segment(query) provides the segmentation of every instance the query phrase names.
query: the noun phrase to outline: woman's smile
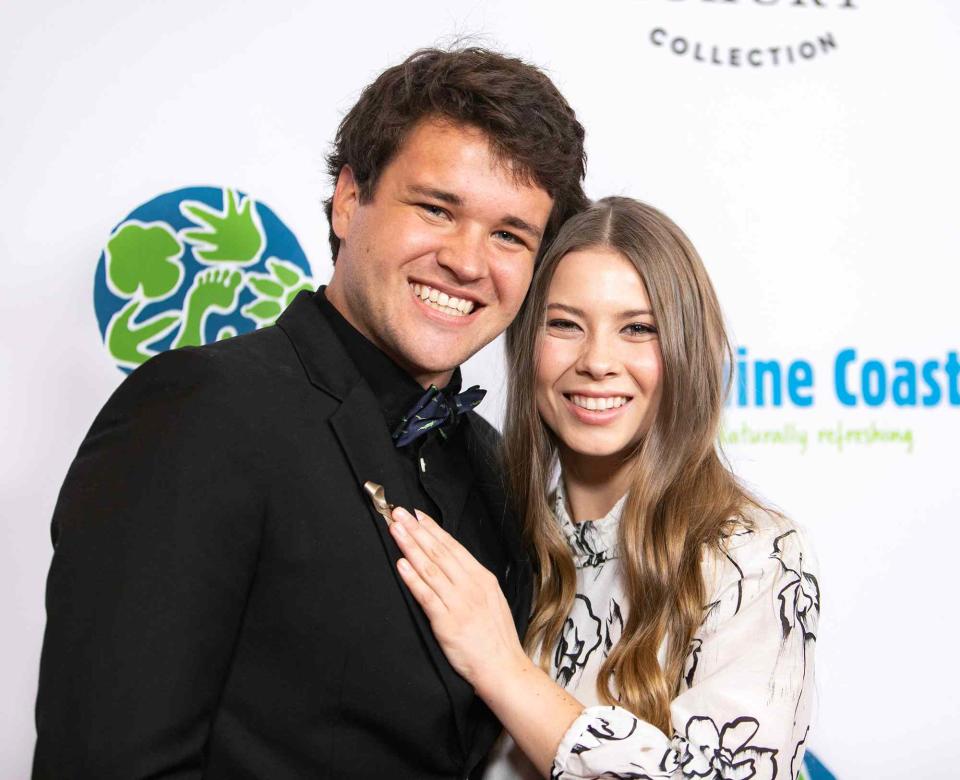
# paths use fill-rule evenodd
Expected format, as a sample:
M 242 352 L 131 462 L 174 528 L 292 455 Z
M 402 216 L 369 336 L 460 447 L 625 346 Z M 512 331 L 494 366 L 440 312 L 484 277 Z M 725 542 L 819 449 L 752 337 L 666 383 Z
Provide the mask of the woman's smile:
M 563 396 L 567 402 L 570 411 L 580 421 L 589 425 L 605 425 L 613 421 L 621 414 L 627 411 L 625 407 L 631 402 L 632 398 L 624 395 L 602 395 L 598 396 L 575 393 L 564 393 Z

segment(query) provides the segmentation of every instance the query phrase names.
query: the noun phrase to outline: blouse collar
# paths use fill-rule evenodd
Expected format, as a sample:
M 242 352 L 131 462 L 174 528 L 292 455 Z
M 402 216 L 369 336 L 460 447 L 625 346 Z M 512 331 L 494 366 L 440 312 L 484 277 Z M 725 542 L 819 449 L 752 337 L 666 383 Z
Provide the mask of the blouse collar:
M 554 511 L 563 533 L 572 551 L 577 568 L 596 567 L 609 560 L 619 557 L 619 540 L 618 529 L 627 495 L 622 496 L 603 518 L 575 523 L 568 510 L 562 478 L 558 481 L 555 494 Z

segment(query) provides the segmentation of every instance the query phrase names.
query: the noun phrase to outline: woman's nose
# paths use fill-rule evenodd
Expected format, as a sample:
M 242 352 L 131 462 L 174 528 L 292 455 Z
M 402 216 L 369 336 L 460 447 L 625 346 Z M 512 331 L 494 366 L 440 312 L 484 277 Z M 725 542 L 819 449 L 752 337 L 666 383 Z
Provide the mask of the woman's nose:
M 600 335 L 592 335 L 585 340 L 578 362 L 577 371 L 596 380 L 616 374 L 617 362 L 616 358 L 615 347 L 610 340 Z

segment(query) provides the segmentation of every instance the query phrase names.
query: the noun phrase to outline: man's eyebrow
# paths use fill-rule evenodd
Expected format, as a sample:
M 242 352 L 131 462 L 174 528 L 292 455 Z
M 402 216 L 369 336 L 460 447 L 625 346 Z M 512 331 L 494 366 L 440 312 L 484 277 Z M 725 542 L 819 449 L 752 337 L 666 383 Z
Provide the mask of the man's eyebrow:
M 542 231 L 537 227 L 518 217 L 512 215 L 508 215 L 502 219 L 502 224 L 509 226 L 526 233 L 538 241 L 542 239 Z
M 411 185 L 407 188 L 412 192 L 455 206 L 463 206 L 463 199 L 459 196 L 453 193 L 434 188 L 417 185 Z
M 454 206 L 460 207 L 464 205 L 464 200 L 458 194 L 430 187 L 418 185 L 408 185 L 408 191 Z M 542 238 L 542 230 L 523 219 L 513 215 L 506 215 L 499 221 L 504 225 L 526 233 L 539 242 Z
M 559 309 L 575 316 L 584 317 L 586 316 L 583 310 L 561 303 L 548 303 L 547 309 Z M 622 319 L 626 319 L 634 317 L 652 315 L 651 311 L 647 309 L 635 309 L 619 312 L 617 316 Z

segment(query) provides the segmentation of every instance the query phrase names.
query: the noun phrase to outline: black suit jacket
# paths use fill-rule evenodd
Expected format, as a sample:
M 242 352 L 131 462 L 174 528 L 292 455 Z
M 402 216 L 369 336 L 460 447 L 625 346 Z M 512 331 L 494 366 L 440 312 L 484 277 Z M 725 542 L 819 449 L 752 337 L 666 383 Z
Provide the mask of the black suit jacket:
M 36 778 L 454 778 L 474 773 L 500 726 L 447 663 L 423 614 L 395 572 L 399 551 L 360 487 L 368 479 L 384 485 L 389 501 L 409 507 L 381 409 L 309 294 L 301 293 L 275 327 L 201 348 L 167 352 L 146 363 L 123 383 L 96 419 L 68 473 L 52 522 L 55 550 L 47 587 L 47 618 L 37 708 Z M 492 455 L 497 433 L 472 412 L 458 429 L 466 436 L 476 479 L 456 487 L 464 502 L 482 501 L 499 530 L 492 545 L 471 551 L 500 578 L 522 636 L 529 608 L 530 578 L 514 524 L 506 510 Z

